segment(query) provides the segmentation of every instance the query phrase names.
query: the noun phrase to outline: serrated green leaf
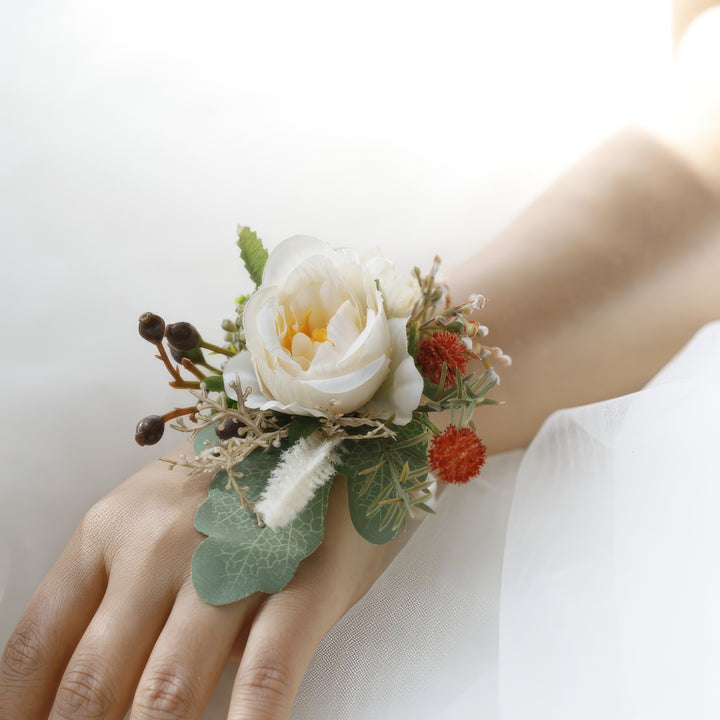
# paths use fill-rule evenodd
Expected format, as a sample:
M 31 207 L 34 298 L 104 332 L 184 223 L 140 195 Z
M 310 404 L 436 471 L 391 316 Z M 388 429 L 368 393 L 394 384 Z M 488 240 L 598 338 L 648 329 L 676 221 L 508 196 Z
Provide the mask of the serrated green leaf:
M 222 605 L 234 602 L 257 591 L 274 593 L 284 588 L 291 579 L 300 561 L 312 553 L 319 545 L 324 535 L 324 519 L 327 509 L 330 483 L 321 486 L 307 507 L 287 526 L 276 531 L 266 527 L 259 527 L 257 518 L 251 510 L 244 508 L 235 489 L 227 486 L 227 474 L 221 471 L 211 481 L 207 500 L 198 509 L 195 519 L 195 527 L 209 537 L 200 544 L 192 559 L 192 580 L 200 598 L 211 605 Z M 280 455 L 278 450 L 266 452 L 256 450 L 235 468 L 244 474 L 237 482 L 250 502 L 258 500 Z M 195 440 L 196 452 L 204 448 L 204 440 L 213 438 L 204 430 Z
M 263 272 L 269 254 L 256 234 L 248 226 L 238 227 L 238 238 L 237 243 L 241 251 L 241 258 L 250 277 L 257 287 L 261 285 Z
M 396 439 L 384 438 L 356 441 L 346 440 L 343 445 L 347 452 L 342 466 L 338 471 L 347 478 L 350 515 L 356 530 L 367 540 L 375 544 L 385 544 L 395 536 L 408 512 L 428 498 L 431 493 L 421 485 L 428 473 L 426 452 L 428 440 L 428 432 L 419 420 L 415 419 L 404 426 L 392 426 L 397 433 Z

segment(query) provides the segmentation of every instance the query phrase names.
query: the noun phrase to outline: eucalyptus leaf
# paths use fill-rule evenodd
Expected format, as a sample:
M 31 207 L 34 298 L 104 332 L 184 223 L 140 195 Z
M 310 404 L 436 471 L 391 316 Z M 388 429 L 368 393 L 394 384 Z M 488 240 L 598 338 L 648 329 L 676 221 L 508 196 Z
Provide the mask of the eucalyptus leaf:
M 291 579 L 300 561 L 312 553 L 318 547 L 324 536 L 324 519 L 327 509 L 330 483 L 321 486 L 305 509 L 288 525 L 276 531 L 259 526 L 257 516 L 243 505 L 237 492 L 228 482 L 227 474 L 221 470 L 213 479 L 210 485 L 207 499 L 198 509 L 195 519 L 195 528 L 209 537 L 200 544 L 192 559 L 192 579 L 199 597 L 210 605 L 222 605 L 234 602 L 258 591 L 273 593 L 280 591 Z M 257 449 L 233 469 L 243 475 L 235 481 L 250 502 L 258 502 L 268 478 L 280 458 L 280 450 L 263 451 Z M 204 430 L 196 440 L 196 452 L 206 447 L 203 441 L 213 437 Z
M 428 432 L 419 420 L 415 419 L 404 426 L 391 426 L 397 433 L 396 439 L 384 438 L 357 441 L 347 440 L 343 444 L 347 454 L 339 471 L 347 480 L 350 516 L 356 529 L 366 540 L 375 544 L 384 544 L 393 539 L 408 514 L 416 508 L 423 510 L 422 504 L 431 496 L 426 480 L 428 472 L 427 455 Z

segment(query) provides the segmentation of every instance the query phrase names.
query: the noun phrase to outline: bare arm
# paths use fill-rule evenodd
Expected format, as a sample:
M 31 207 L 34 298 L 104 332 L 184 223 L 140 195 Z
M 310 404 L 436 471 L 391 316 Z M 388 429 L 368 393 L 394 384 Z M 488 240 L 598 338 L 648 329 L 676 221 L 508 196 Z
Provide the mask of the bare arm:
M 549 413 L 559 408 L 588 403 L 638 390 L 672 357 L 702 324 L 720 317 L 720 47 L 720 7 L 717 3 L 677 0 L 678 36 L 692 18 L 697 20 L 681 45 L 674 75 L 668 79 L 663 111 L 647 130 L 627 130 L 610 139 L 567 171 L 503 232 L 450 277 L 454 296 L 459 298 L 478 287 L 492 299 L 478 319 L 492 327 L 492 341 L 513 356 L 514 366 L 506 372 L 498 396 L 508 404 L 480 417 L 482 435 L 494 451 L 526 445 Z
M 718 0 L 673 0 L 673 38 L 676 47 L 678 45 L 687 29 L 694 20 L 706 10 L 719 5 Z
M 678 155 L 641 131 L 625 131 L 602 145 L 559 179 L 506 229 L 449 278 L 454 297 L 461 298 L 478 287 L 491 299 L 478 318 L 492 329 L 492 342 L 513 356 L 514 366 L 503 374 L 503 383 L 496 395 L 508 404 L 481 416 L 481 433 L 494 452 L 527 444 L 548 414 L 557 408 L 593 402 L 637 390 L 672 357 L 700 326 L 720 315 L 720 198 Z

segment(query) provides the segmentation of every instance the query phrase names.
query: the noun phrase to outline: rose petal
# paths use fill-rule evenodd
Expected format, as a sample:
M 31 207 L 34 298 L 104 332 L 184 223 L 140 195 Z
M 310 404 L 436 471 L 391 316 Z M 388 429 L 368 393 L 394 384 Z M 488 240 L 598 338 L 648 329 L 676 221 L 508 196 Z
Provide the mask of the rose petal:
M 295 403 L 327 414 L 331 411 L 337 415 L 353 411 L 363 405 L 367 398 L 371 397 L 386 378 L 391 361 L 383 355 L 371 363 L 363 366 L 351 373 L 331 378 L 307 379 L 276 373 L 269 379 L 268 390 L 274 399 L 285 404 Z
M 269 399 L 259 391 L 258 379 L 253 366 L 251 355 L 248 351 L 243 351 L 228 359 L 223 370 L 223 378 L 226 395 L 234 400 L 238 399 L 237 393 L 233 385 L 238 381 L 243 391 L 250 387 L 251 392 L 246 402 L 251 407 L 258 407 Z
M 335 314 L 330 320 L 327 326 L 327 337 L 331 341 L 336 352 L 341 357 L 346 354 L 355 341 L 361 331 L 362 325 L 353 304 L 348 299 L 340 306 Z
M 277 293 L 277 288 L 271 287 L 263 287 L 253 294 L 244 306 L 243 317 L 243 323 L 248 350 L 255 356 L 260 354 L 265 348 L 275 355 L 283 349 L 278 338 L 275 323 L 278 302 Z
M 243 351 L 228 359 L 223 372 L 223 377 L 226 395 L 237 401 L 237 394 L 233 386 L 234 382 L 239 381 L 243 391 L 251 387 L 251 392 L 246 401 L 248 407 L 266 410 L 274 410 L 291 414 L 296 414 L 320 417 L 326 416 L 328 414 L 312 408 L 306 408 L 296 403 L 285 404 L 275 400 L 270 399 L 258 390 L 259 381 L 255 372 L 249 351 Z
M 313 343 L 310 337 L 300 331 L 293 337 L 292 344 L 292 353 L 295 359 L 298 360 L 302 358 L 308 361 L 308 367 L 313 355 Z
M 307 236 L 297 235 L 283 241 L 274 249 L 268 258 L 263 273 L 263 286 L 279 286 L 284 284 L 296 268 L 306 259 L 315 255 L 333 258 L 334 250 L 325 242 L 315 238 Z
M 394 265 L 388 260 L 379 255 L 377 249 L 363 256 L 362 260 L 364 265 L 369 271 L 374 279 L 380 279 L 385 273 L 394 272 Z
M 412 413 L 419 405 L 423 390 L 423 379 L 407 349 L 406 318 L 391 318 L 388 323 L 392 344 L 392 358 L 388 376 L 385 381 L 375 394 L 370 403 L 373 413 L 381 417 L 389 417 L 395 414 L 394 424 L 405 425 L 412 419 Z
M 383 355 L 375 359 L 372 363 L 365 365 L 350 373 L 336 377 L 307 380 L 303 381 L 305 385 L 328 396 L 339 399 L 348 394 L 363 388 L 369 383 L 374 384 L 376 388 L 381 385 L 386 376 L 386 372 L 390 366 L 390 360 Z
M 377 314 L 368 308 L 367 315 L 364 329 L 358 336 L 351 347 L 345 353 L 338 363 L 339 369 L 365 362 L 379 355 L 390 356 L 391 343 L 387 320 L 384 314 Z

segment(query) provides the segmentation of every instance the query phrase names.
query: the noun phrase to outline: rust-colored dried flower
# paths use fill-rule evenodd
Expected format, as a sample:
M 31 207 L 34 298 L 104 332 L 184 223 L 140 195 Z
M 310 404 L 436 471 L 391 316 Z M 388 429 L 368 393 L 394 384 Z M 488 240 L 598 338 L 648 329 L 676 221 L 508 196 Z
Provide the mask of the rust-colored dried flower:
M 487 455 L 487 448 L 477 435 L 469 428 L 456 429 L 455 425 L 449 425 L 443 432 L 433 437 L 428 453 L 428 463 L 430 468 L 440 481 L 451 484 L 465 484 L 479 473 L 485 463 Z
M 447 365 L 446 376 L 444 385 L 447 389 L 455 382 L 457 370 L 464 376 L 468 361 L 478 356 L 469 349 L 461 336 L 456 333 L 444 330 L 439 330 L 420 344 L 415 362 L 420 368 L 422 375 L 436 385 L 440 383 L 443 364 Z

